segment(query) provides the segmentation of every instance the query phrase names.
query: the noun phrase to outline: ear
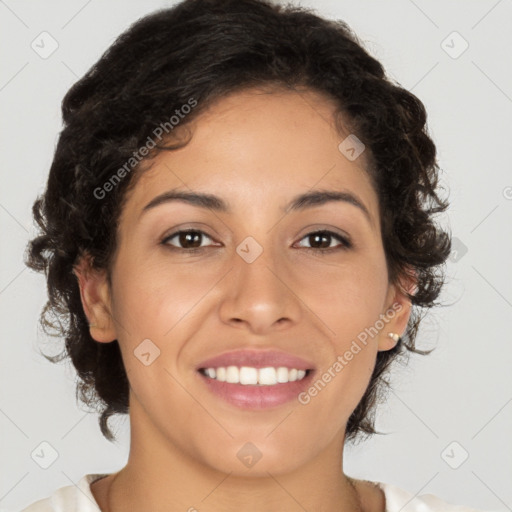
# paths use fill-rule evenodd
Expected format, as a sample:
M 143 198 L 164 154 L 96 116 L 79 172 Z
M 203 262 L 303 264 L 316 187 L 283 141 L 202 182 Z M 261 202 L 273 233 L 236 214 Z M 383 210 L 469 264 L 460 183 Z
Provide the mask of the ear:
M 110 288 L 105 270 L 94 269 L 92 265 L 92 258 L 87 254 L 80 257 L 78 261 L 73 268 L 73 272 L 77 278 L 80 291 L 81 300 L 84 312 L 89 322 L 91 337 L 99 342 L 109 342 L 114 341 L 117 337 L 113 320 Z
M 415 270 L 410 267 L 408 267 L 400 279 L 398 285 L 390 285 L 386 299 L 386 306 L 383 315 L 387 320 L 384 327 L 379 334 L 378 345 L 378 351 L 385 351 L 390 350 L 395 347 L 398 341 L 389 336 L 390 332 L 402 337 L 407 327 L 412 308 L 412 304 L 407 294 L 415 295 L 417 283 L 417 275 Z

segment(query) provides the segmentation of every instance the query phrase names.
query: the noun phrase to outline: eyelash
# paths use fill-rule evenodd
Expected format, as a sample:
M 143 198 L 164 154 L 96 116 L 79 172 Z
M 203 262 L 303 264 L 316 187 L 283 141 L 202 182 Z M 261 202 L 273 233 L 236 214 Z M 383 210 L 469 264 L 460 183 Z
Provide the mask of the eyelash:
M 320 255 L 325 255 L 342 250 L 347 250 L 352 248 L 353 244 L 346 238 L 332 231 L 326 230 L 318 230 L 306 234 L 301 240 L 316 235 L 325 235 L 337 239 L 343 245 L 336 247 L 323 248 L 303 247 L 308 251 L 312 251 Z M 161 242 L 161 244 L 173 250 L 185 251 L 190 254 L 196 254 L 201 252 L 208 247 L 187 248 L 176 247 L 166 243 L 170 240 L 183 233 L 187 234 L 192 233 L 200 234 L 212 239 L 209 235 L 200 230 L 191 229 L 189 230 L 179 230 L 165 237 Z

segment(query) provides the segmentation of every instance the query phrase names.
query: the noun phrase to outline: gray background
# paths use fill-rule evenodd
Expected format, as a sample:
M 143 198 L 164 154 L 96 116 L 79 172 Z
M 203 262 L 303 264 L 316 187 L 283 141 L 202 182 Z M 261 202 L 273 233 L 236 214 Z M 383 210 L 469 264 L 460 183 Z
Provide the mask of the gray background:
M 495 510 L 512 510 L 512 388 L 511 384 L 512 348 L 510 330 L 512 314 L 511 256 L 512 184 L 511 160 L 512 76 L 510 53 L 512 46 L 512 4 L 511 0 L 461 1 L 311 1 L 301 4 L 317 8 L 321 14 L 346 20 L 386 68 L 389 74 L 423 101 L 429 114 L 429 129 L 438 147 L 443 185 L 450 190 L 451 208 L 441 221 L 451 226 L 455 249 L 447 268 L 448 282 L 441 300 L 449 306 L 434 310 L 424 323 L 418 341 L 420 347 L 438 346 L 433 355 L 412 357 L 408 367 L 396 369 L 388 402 L 381 407 L 377 427 L 388 433 L 346 450 L 345 467 L 348 475 L 396 484 L 415 493 L 432 493 L 452 502 Z M 102 438 L 95 416 L 75 404 L 74 371 L 69 364 L 53 365 L 38 354 L 37 347 L 56 354 L 38 328 L 38 316 L 46 298 L 44 277 L 25 268 L 21 259 L 28 239 L 34 234 L 30 208 L 43 188 L 61 125 L 59 108 L 63 95 L 127 26 L 141 16 L 172 3 L 159 1 L 0 1 L 0 59 L 1 157 L 0 216 L 1 238 L 0 285 L 1 378 L 0 387 L 1 468 L 0 510 L 17 510 L 63 486 L 73 484 L 85 473 L 116 471 L 128 460 L 129 418 L 116 420 L 120 441 L 114 445 Z M 45 470 L 30 455 L 46 440 L 58 453 L 58 458 Z M 46 31 L 59 43 L 56 51 L 44 60 L 30 45 L 50 49 L 51 41 L 40 33 Z M 465 40 L 470 46 L 460 55 Z

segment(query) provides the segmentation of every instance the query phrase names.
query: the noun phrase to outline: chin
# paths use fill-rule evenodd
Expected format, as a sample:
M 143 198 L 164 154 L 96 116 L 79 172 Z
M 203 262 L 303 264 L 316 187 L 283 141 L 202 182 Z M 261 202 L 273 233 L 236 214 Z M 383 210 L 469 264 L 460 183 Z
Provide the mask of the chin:
M 304 445 L 299 448 L 290 445 L 285 450 L 282 443 L 278 446 L 265 440 L 263 435 L 261 442 L 256 441 L 252 442 L 248 440 L 234 442 L 235 446 L 223 447 L 214 453 L 210 453 L 204 460 L 205 464 L 218 471 L 242 478 L 255 478 L 268 477 L 269 473 L 275 475 L 291 473 L 307 463 L 309 453 L 304 450 Z

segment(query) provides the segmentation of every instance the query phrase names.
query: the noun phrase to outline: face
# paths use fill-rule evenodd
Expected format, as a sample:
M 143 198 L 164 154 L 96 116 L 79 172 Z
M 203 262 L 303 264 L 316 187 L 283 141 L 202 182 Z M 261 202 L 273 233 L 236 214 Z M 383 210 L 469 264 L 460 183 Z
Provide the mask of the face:
M 100 343 L 118 339 L 129 381 L 132 434 L 140 447 L 166 447 L 213 469 L 243 475 L 249 471 L 249 457 L 262 457 L 250 470 L 252 475 L 287 472 L 342 450 L 346 422 L 367 388 L 378 351 L 391 349 L 395 343 L 387 333 L 405 331 L 409 310 L 404 297 L 389 283 L 380 230 L 378 198 L 364 169 L 364 154 L 352 161 L 337 148 L 345 136 L 334 130 L 332 103 L 313 92 L 285 92 L 263 93 L 253 90 L 226 96 L 189 125 L 192 137 L 183 149 L 161 152 L 130 192 L 121 215 L 110 289 L 103 278 L 80 278 L 84 308 L 94 325 L 90 334 Z M 156 197 L 170 192 L 215 195 L 218 199 L 209 203 Z M 329 192 L 332 196 L 320 195 L 297 202 L 298 195 Z M 241 371 L 221 370 L 230 366 L 248 368 Z

